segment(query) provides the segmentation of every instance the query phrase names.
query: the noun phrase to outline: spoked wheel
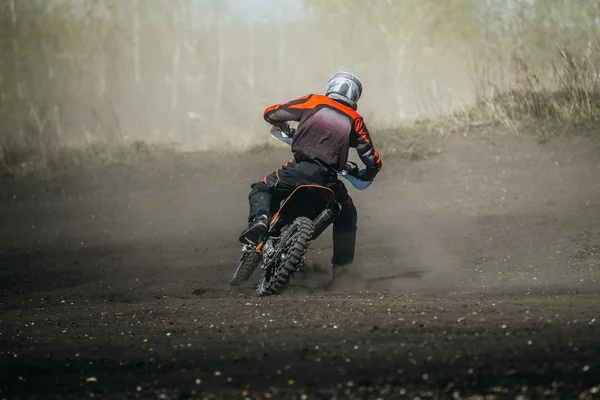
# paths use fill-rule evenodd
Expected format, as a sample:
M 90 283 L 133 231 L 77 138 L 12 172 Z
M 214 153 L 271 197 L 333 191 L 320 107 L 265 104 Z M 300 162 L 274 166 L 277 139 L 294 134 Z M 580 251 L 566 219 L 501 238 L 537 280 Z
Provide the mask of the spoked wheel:
M 283 234 L 278 244 L 273 262 L 264 269 L 256 291 L 259 296 L 273 295 L 279 293 L 288 283 L 294 272 L 301 268 L 304 262 L 304 256 L 310 244 L 313 233 L 313 222 L 308 218 L 304 217 L 300 217 L 295 220 Z
M 261 257 L 260 253 L 256 252 L 256 248 L 253 246 L 245 245 L 242 251 L 242 253 L 238 267 L 232 279 L 229 283 L 232 286 L 238 286 L 247 281 L 252 275 L 259 264 Z

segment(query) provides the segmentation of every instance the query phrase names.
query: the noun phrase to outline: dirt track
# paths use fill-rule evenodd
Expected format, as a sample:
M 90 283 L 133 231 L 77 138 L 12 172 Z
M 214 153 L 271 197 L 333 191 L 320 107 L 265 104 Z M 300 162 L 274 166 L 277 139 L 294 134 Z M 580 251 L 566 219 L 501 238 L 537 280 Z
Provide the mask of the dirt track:
M 49 180 L 0 181 L 0 398 L 227 398 L 457 398 L 479 395 L 495 398 L 600 398 L 600 151 L 584 142 L 540 146 L 523 139 L 450 139 L 444 153 L 427 161 L 409 162 L 387 158 L 380 179 L 366 192 L 351 191 L 359 210 L 359 242 L 353 275 L 327 292 L 314 289 L 329 278 L 330 232 L 313 244 L 307 257 L 308 273 L 297 278 L 287 294 L 258 300 L 250 286 L 231 290 L 227 285 L 239 254 L 236 239 L 245 222 L 249 184 L 290 158 L 285 149 L 221 161 L 194 156 L 133 167 L 118 166 L 81 171 Z

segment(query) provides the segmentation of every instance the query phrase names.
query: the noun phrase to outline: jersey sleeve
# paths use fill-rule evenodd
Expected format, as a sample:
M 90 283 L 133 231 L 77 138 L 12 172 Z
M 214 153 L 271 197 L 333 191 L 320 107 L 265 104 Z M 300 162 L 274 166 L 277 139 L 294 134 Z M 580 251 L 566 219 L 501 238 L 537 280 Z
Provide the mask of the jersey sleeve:
M 277 104 L 266 108 L 264 112 L 264 119 L 269 123 L 276 126 L 282 123 L 290 121 L 300 121 L 301 118 L 306 108 L 302 106 L 308 104 L 312 95 L 308 95 L 290 101 L 285 103 Z
M 381 158 L 378 152 L 375 148 L 366 125 L 361 117 L 355 120 L 354 126 L 353 137 L 351 143 L 356 149 L 361 161 L 365 164 L 368 177 L 372 179 L 378 174 L 382 167 L 382 163 Z

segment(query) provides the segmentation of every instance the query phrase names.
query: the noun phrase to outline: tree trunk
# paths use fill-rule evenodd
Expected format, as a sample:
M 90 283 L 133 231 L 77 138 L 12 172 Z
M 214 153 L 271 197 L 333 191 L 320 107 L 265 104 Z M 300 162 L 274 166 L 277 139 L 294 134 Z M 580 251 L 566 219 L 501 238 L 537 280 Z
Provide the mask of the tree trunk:
M 219 5 L 221 0 L 217 0 L 215 6 L 215 19 L 217 26 L 217 44 L 218 46 L 217 63 L 216 89 L 213 119 L 214 126 L 218 126 L 220 119 L 223 99 L 224 71 L 224 65 L 225 51 L 223 21 L 221 17 L 221 11 Z
M 254 25 L 250 24 L 249 26 L 248 39 L 248 61 L 247 80 L 250 90 L 254 91 L 255 83 L 255 30 Z
M 23 106 L 24 90 L 21 73 L 21 57 L 19 43 L 19 34 L 17 24 L 18 14 L 16 0 L 9 0 L 9 6 L 11 14 L 11 23 L 14 36 L 12 41 L 15 69 L 15 78 L 17 89 L 17 99 L 20 105 Z M 24 138 L 24 134 L 23 119 L 19 116 L 17 116 L 17 130 L 19 138 Z
M 139 0 L 132 0 L 133 12 L 133 27 L 134 31 L 133 50 L 134 72 L 134 80 L 136 85 L 138 85 L 141 79 L 140 74 L 140 33 L 139 10 Z
M 178 106 L 178 99 L 179 67 L 181 51 L 181 45 L 177 45 L 174 51 L 173 59 L 172 74 L 172 88 L 171 109 L 176 110 Z

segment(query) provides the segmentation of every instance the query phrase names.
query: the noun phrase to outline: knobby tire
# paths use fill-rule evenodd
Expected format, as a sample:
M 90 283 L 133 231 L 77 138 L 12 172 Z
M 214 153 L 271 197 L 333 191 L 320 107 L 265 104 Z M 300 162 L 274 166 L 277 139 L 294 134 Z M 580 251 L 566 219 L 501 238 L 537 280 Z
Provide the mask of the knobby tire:
M 247 281 L 252 275 L 260 262 L 260 254 L 253 249 L 252 248 L 249 252 L 245 252 L 241 257 L 240 262 L 236 271 L 232 279 L 229 283 L 232 286 L 238 286 Z
M 280 293 L 282 289 L 286 286 L 293 275 L 304 264 L 304 256 L 311 242 L 314 228 L 313 223 L 308 217 L 298 217 L 289 228 L 279 244 L 286 255 L 285 260 L 277 260 L 276 264 L 263 272 L 256 292 L 260 296 L 274 295 Z

